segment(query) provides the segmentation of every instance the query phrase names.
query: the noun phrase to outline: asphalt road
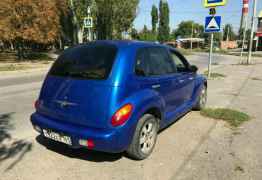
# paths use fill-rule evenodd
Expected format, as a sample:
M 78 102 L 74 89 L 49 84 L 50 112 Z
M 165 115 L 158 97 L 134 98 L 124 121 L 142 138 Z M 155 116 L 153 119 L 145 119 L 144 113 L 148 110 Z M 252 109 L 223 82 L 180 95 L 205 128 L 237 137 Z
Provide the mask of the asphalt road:
M 37 74 L 22 76 L 21 78 L 18 74 L 18 77 L 12 77 L 0 79 L 0 88 L 3 87 L 15 85 L 19 85 L 31 83 L 39 82 L 43 81 L 45 75 L 45 71 L 44 73 L 35 73 Z
M 175 176 L 180 173 L 180 170 L 189 159 L 197 145 L 204 140 L 206 135 L 215 124 L 214 121 L 201 117 L 198 112 L 193 112 L 183 117 L 183 121 L 178 121 L 174 127 L 167 129 L 161 133 L 154 153 L 150 158 L 144 161 L 133 161 L 129 159 L 123 154 L 109 154 L 97 152 L 92 152 L 84 150 L 72 150 L 66 147 L 44 140 L 33 130 L 29 121 L 30 114 L 34 111 L 33 104 L 38 95 L 45 73 L 39 74 L 35 73 L 21 77 L 10 77 L 6 79 L 1 76 L 0 83 L 0 171 L 1 173 L 0 180 L 13 180 L 15 179 L 28 180 L 35 179 L 44 180 L 87 179 L 168 179 Z M 207 68 L 208 54 L 203 53 L 187 57 L 192 64 L 198 65 L 201 71 Z M 217 68 L 224 64 L 228 64 L 237 63 L 238 58 L 233 56 L 227 56 L 215 55 L 215 62 L 220 65 L 215 67 Z

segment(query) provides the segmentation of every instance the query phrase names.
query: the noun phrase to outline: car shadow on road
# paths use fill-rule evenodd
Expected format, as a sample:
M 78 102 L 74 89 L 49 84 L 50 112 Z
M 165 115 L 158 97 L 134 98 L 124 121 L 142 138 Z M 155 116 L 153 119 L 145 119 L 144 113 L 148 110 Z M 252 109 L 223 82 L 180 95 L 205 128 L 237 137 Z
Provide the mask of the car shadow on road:
M 74 149 L 64 144 L 50 140 L 40 135 L 36 137 L 36 141 L 40 144 L 44 146 L 49 150 L 53 151 L 54 152 L 70 158 L 78 159 L 86 161 L 97 162 L 113 162 L 118 160 L 122 158 L 124 154 L 125 153 L 120 153 L 114 154 L 101 152 L 93 151 L 86 149 L 83 148 L 79 149 Z
M 11 163 L 5 170 L 9 170 L 13 168 L 17 163 L 21 161 L 28 151 L 29 152 L 32 148 L 32 143 L 22 140 L 14 139 L 11 134 L 10 131 L 14 128 L 11 122 L 13 113 L 7 113 L 3 114 L 0 114 L 0 163 L 8 159 L 14 159 Z
M 179 122 L 181 120 L 187 115 L 191 112 L 190 111 L 188 112 L 187 112 L 183 114 L 179 117 L 171 122 L 170 124 L 163 128 L 158 131 L 158 134 L 160 134 L 164 132 L 166 130 L 170 128 L 175 124 Z

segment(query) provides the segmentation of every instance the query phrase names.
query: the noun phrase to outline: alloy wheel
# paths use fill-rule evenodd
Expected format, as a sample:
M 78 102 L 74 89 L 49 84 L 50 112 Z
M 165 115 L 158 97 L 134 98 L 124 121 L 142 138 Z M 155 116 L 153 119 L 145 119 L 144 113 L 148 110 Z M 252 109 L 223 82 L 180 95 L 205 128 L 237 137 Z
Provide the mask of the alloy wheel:
M 143 153 L 146 154 L 150 152 L 154 146 L 157 134 L 157 128 L 156 123 L 150 122 L 146 122 L 148 123 L 145 123 L 141 131 L 140 136 L 139 142 L 140 144 L 140 148 Z
M 207 92 L 206 88 L 203 88 L 201 92 L 200 99 L 200 105 L 201 107 L 205 107 L 207 100 Z

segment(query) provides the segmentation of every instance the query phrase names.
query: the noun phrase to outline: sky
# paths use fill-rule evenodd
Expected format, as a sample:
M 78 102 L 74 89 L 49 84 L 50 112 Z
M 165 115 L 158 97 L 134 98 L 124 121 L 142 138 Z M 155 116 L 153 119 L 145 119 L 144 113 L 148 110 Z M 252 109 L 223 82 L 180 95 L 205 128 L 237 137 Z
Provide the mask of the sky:
M 204 25 L 205 16 L 209 15 L 209 10 L 203 7 L 203 0 L 167 0 L 170 10 L 170 24 L 171 30 L 175 29 L 181 21 L 192 20 L 196 22 Z M 221 7 L 217 7 L 217 15 L 222 15 L 222 26 L 228 23 L 233 25 L 235 31 L 238 31 L 240 24 L 241 15 L 242 11 L 242 0 L 228 0 L 227 5 Z M 145 24 L 147 27 L 151 28 L 151 8 L 154 3 L 157 7 L 159 4 L 159 0 L 140 0 L 138 10 L 138 14 L 135 20 L 134 25 L 138 30 L 142 29 Z M 262 10 L 262 0 L 257 0 L 257 13 Z M 253 1 L 255 0 L 250 0 L 249 11 L 249 15 L 251 18 L 251 13 L 253 6 Z

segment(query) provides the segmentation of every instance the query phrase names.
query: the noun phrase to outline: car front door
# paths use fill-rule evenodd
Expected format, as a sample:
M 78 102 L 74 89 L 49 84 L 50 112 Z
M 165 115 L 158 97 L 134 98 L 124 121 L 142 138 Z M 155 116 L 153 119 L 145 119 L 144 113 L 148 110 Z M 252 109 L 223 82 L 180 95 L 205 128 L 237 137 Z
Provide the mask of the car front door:
M 174 50 L 170 49 L 170 55 L 173 62 L 174 63 L 177 70 L 177 76 L 174 78 L 173 83 L 176 84 L 177 89 L 179 89 L 179 91 L 177 95 L 178 97 L 177 101 L 179 102 L 179 107 L 176 109 L 183 111 L 186 107 L 191 101 L 193 93 L 194 85 L 194 80 L 196 75 L 194 72 L 190 71 L 190 65 L 183 55 L 182 55 L 178 52 Z
M 174 86 L 173 80 L 176 75 L 176 71 L 175 66 L 170 58 L 169 54 L 168 49 L 167 49 L 163 47 L 153 47 L 148 49 L 150 76 L 153 77 L 157 77 L 158 79 L 158 83 L 151 87 L 160 93 L 159 94 L 162 98 L 164 100 L 165 106 L 165 114 L 167 118 L 168 118 L 170 114 L 177 105 L 178 105 L 176 99 L 177 90 Z

